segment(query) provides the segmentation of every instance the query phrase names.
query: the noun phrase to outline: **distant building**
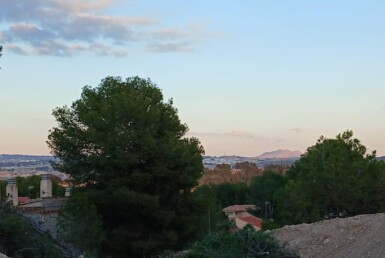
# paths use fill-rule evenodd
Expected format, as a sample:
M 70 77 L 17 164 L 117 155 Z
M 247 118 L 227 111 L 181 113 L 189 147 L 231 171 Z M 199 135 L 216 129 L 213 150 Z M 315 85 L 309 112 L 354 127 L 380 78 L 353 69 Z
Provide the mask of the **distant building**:
M 27 203 L 34 202 L 42 200 L 41 199 L 52 198 L 52 184 L 51 175 L 49 174 L 43 174 L 42 177 L 40 184 L 40 199 L 35 200 L 32 200 L 28 197 L 19 197 L 18 194 L 18 188 L 16 178 L 10 178 L 7 180 L 6 193 L 7 202 L 9 202 L 13 204 L 13 206 L 23 205 Z M 70 187 L 66 187 L 65 197 L 71 196 L 70 195 L 70 191 L 71 191 Z
M 7 202 L 12 202 L 13 206 L 17 206 L 18 204 L 18 188 L 16 183 L 16 179 L 14 178 L 9 178 L 7 181 L 6 192 Z
M 238 229 L 242 229 L 247 225 L 251 225 L 256 231 L 261 230 L 262 226 L 262 219 L 259 218 L 254 216 L 249 213 L 248 214 L 248 210 L 257 210 L 257 207 L 254 205 L 233 205 L 227 207 L 223 209 L 223 211 L 230 221 L 234 221 L 237 228 Z
M 65 204 L 68 199 L 64 197 L 60 198 L 52 198 L 52 183 L 50 174 L 43 174 L 40 184 L 40 198 L 35 199 L 31 199 L 28 197 L 19 197 L 17 183 L 15 178 L 8 178 L 6 190 L 7 197 L 7 201 L 13 204 L 18 212 L 30 220 L 35 229 L 44 232 L 49 232 L 54 239 L 58 237 L 57 233 L 58 217 L 63 210 Z M 70 188 L 67 187 L 65 196 L 70 196 Z
M 40 184 L 40 198 L 47 198 L 52 197 L 52 186 L 51 175 L 47 174 L 43 174 L 42 177 Z

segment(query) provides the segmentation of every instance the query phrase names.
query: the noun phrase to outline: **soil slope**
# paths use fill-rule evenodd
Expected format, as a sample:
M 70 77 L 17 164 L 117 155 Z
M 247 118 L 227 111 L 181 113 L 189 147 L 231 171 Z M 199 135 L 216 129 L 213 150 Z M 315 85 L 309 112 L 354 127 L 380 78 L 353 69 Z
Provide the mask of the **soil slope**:
M 272 231 L 279 241 L 287 243 L 289 248 L 295 251 L 302 257 L 320 258 L 335 257 L 353 258 L 364 257 L 375 257 L 381 258 L 385 257 L 385 214 L 381 213 L 382 214 L 363 215 L 347 218 L 338 218 L 319 222 L 311 224 L 304 224 L 288 226 Z

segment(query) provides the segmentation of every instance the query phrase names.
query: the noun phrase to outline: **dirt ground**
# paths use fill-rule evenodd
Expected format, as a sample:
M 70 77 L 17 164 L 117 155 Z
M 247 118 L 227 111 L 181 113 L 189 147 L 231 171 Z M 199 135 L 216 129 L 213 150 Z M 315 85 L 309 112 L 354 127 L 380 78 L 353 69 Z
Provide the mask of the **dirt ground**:
M 290 248 L 297 252 L 301 257 L 322 258 L 333 257 L 355 258 L 368 257 L 385 258 L 385 214 L 381 213 L 382 214 L 363 215 L 347 218 L 338 218 L 319 222 L 311 224 L 303 224 L 290 226 L 286 226 L 280 229 L 271 231 L 281 242 L 286 242 Z

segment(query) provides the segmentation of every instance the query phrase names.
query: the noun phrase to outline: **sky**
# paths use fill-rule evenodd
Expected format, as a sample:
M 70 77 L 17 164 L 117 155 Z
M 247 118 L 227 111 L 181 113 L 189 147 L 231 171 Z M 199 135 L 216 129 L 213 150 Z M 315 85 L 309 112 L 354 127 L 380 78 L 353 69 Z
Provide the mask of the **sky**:
M 46 143 L 49 129 L 57 125 L 52 115 L 53 108 L 68 105 L 79 98 L 84 85 L 96 87 L 105 76 L 150 78 L 161 89 L 166 99 L 173 98 L 179 117 L 189 128 L 188 136 L 198 137 L 203 145 L 207 155 L 239 155 L 253 157 L 267 151 L 282 149 L 305 151 L 322 135 L 330 139 L 349 128 L 369 151 L 377 150 L 377 156 L 385 156 L 385 1 L 326 0 L 320 1 L 290 0 L 285 1 L 271 0 L 192 0 L 188 1 L 122 0 L 0 0 L 0 44 L 4 46 L 3 55 L 0 59 L 0 153 L 45 155 L 50 153 Z

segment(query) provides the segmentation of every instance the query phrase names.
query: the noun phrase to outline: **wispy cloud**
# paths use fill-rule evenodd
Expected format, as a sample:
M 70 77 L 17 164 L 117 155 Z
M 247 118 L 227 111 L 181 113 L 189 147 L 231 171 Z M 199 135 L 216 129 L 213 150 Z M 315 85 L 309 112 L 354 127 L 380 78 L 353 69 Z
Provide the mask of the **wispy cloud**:
M 125 56 L 129 47 L 136 43 L 144 45 L 144 50 L 154 52 L 190 52 L 194 50 L 193 43 L 199 36 L 204 34 L 204 28 L 195 24 L 188 24 L 185 29 L 164 27 L 159 20 L 146 16 L 122 16 L 108 15 L 107 10 L 117 4 L 115 0 L 65 0 L 3 0 L 0 9 L 0 21 L 3 25 L 0 31 L 0 40 L 5 46 L 7 50 L 20 54 L 70 56 L 78 53 L 89 52 L 104 55 Z
M 226 135 L 231 136 L 243 138 L 256 138 L 258 137 L 254 134 L 246 131 L 238 131 L 234 130 L 228 133 L 225 133 Z
M 194 51 L 194 50 L 188 42 L 183 42 L 179 43 L 163 43 L 151 44 L 147 46 L 147 51 L 152 52 L 190 52 Z
M 226 136 L 242 138 L 255 139 L 259 139 L 263 138 L 253 133 L 245 131 L 241 131 L 233 130 L 234 131 L 226 132 L 188 132 L 188 135 L 195 136 Z
M 301 128 L 292 128 L 292 132 L 293 131 L 297 133 L 299 133 L 303 132 L 303 129 Z

